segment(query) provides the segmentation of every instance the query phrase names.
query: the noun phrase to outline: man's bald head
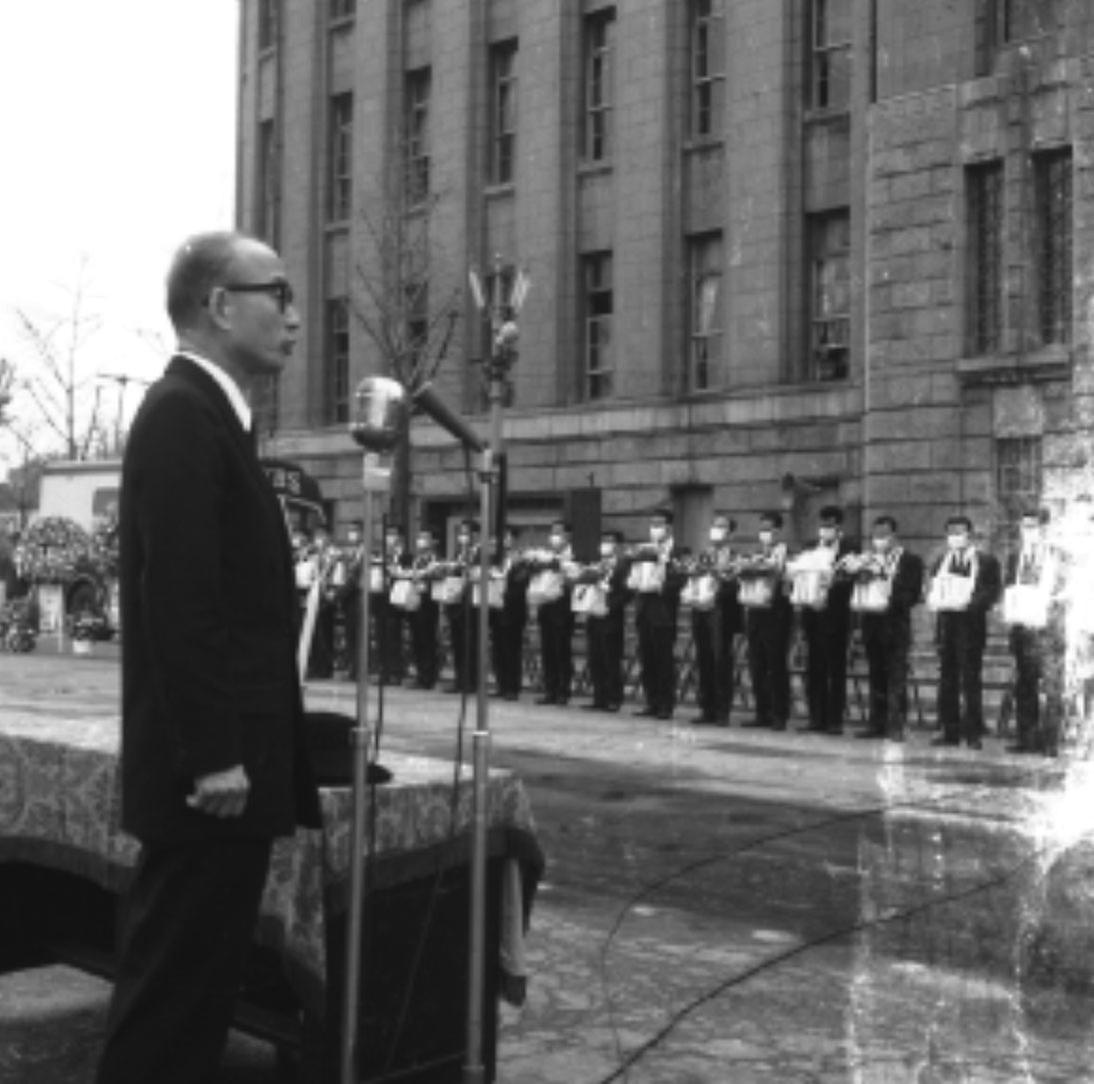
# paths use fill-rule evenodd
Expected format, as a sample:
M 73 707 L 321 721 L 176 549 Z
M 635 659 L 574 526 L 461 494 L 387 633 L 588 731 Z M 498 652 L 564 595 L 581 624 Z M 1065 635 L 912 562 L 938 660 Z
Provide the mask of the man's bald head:
M 244 235 L 231 231 L 214 231 L 195 235 L 187 239 L 176 252 L 168 273 L 166 283 L 166 306 L 169 317 L 176 331 L 193 328 L 201 314 L 211 290 L 227 281 L 234 259 L 242 246 L 257 243 Z

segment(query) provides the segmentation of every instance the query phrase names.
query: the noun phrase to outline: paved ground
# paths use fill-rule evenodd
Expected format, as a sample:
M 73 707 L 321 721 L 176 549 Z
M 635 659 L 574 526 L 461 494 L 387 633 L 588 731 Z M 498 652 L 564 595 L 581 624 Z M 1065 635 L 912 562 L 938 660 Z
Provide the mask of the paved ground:
M 990 740 L 982 753 L 930 749 L 923 734 L 901 747 L 832 737 L 724 729 L 490 701 L 494 763 L 519 771 L 530 792 L 549 866 L 535 909 L 529 943 L 532 984 L 523 1010 L 503 1009 L 499 1079 L 506 1084 L 747 1084 L 757 1081 L 887 1084 L 891 1082 L 1070 1082 L 1094 1080 L 1092 900 L 1094 863 L 1071 844 L 1088 834 L 1094 817 L 1085 764 L 1014 758 Z M 68 711 L 108 711 L 116 695 L 117 669 L 112 662 L 52 659 L 0 656 L 0 703 L 59 703 Z M 385 747 L 451 757 L 456 744 L 459 699 L 443 694 L 388 690 Z M 233 1082 L 274 1080 L 269 1050 L 237 1042 L 231 1052 Z M 319 682 L 308 693 L 314 706 L 353 708 L 350 686 Z

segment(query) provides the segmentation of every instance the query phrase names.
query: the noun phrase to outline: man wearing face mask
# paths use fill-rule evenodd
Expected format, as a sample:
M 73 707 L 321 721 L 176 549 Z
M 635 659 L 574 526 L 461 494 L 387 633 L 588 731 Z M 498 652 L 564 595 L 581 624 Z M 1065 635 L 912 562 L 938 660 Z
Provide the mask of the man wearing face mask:
M 902 548 L 897 538 L 897 522 L 892 516 L 880 515 L 873 521 L 871 549 L 860 560 L 861 576 L 880 581 L 874 592 L 879 600 L 868 603 L 873 608 L 860 610 L 861 627 L 869 674 L 869 726 L 856 735 L 863 738 L 888 738 L 895 741 L 904 740 L 907 714 L 908 662 L 912 638 L 911 610 L 922 598 L 923 560 Z
M 574 565 L 568 525 L 559 519 L 551 524 L 549 538 L 549 559 L 540 563 L 540 570 L 563 574 L 564 589 L 558 598 L 538 605 L 537 622 L 539 627 L 544 681 L 544 694 L 536 702 L 545 705 L 553 704 L 561 706 L 568 704 L 572 682 L 572 643 L 574 618 L 571 607 L 571 584 L 566 574 Z
M 928 601 L 937 610 L 937 640 L 940 660 L 939 713 L 942 732 L 932 745 L 958 745 L 964 739 L 969 748 L 981 749 L 984 729 L 982 703 L 982 669 L 987 630 L 987 613 L 1001 596 L 1001 575 L 999 563 L 993 555 L 971 544 L 972 524 L 968 516 L 956 515 L 946 521 L 947 551 L 932 567 L 932 580 L 949 581 L 944 592 L 932 591 Z
M 667 510 L 653 513 L 649 530 L 650 546 L 637 559 L 659 564 L 664 572 L 658 590 L 637 592 L 636 617 L 643 688 L 647 706 L 635 714 L 671 720 L 675 707 L 676 683 L 675 643 L 680 594 L 686 578 L 676 565 L 677 554 L 672 532 L 673 515 Z
M 833 734 L 842 733 L 846 698 L 847 653 L 850 625 L 849 612 L 851 581 L 835 574 L 836 566 L 855 549 L 843 537 L 844 512 L 836 506 L 826 506 L 819 512 L 818 543 L 802 557 L 812 569 L 823 569 L 829 585 L 821 594 L 816 604 L 803 605 L 801 609 L 802 627 L 807 646 L 806 686 L 809 722 L 799 730 Z
M 438 665 L 437 634 L 439 608 L 429 589 L 430 573 L 437 560 L 435 541 L 432 529 L 424 527 L 417 532 L 415 550 L 410 567 L 414 580 L 420 591 L 420 600 L 418 609 L 409 614 L 409 621 L 416 676 L 416 687 L 422 689 L 433 689 L 436 683 Z
M 478 686 L 478 640 L 476 619 L 471 604 L 471 592 L 466 587 L 459 599 L 444 605 L 449 627 L 454 679 L 447 691 L 455 693 L 474 693 Z M 463 520 L 457 529 L 456 548 L 452 563 L 457 573 L 466 579 L 471 568 L 478 567 L 477 524 L 469 520 Z
M 519 699 L 523 676 L 523 643 L 528 616 L 527 591 L 529 572 L 517 551 L 517 531 L 508 525 L 504 531 L 502 552 L 495 560 L 496 569 L 503 576 L 504 592 L 501 608 L 491 608 L 489 617 L 493 664 L 498 694 L 502 699 L 513 701 Z
M 400 685 L 405 678 L 404 627 L 405 610 L 391 602 L 391 589 L 397 578 L 410 567 L 411 559 L 406 552 L 403 532 L 397 525 L 387 525 L 384 537 L 385 580 L 386 590 L 376 611 L 378 641 L 382 648 L 382 670 L 384 684 Z
M 360 521 L 352 521 L 347 529 L 346 540 L 341 553 L 343 568 L 340 578 L 341 582 L 336 587 L 335 604 L 343 632 L 344 656 L 339 662 L 351 681 L 356 679 L 358 654 L 360 607 L 360 580 L 363 568 L 364 554 Z
M 622 533 L 616 530 L 605 530 L 600 537 L 600 563 L 592 570 L 592 574 L 605 591 L 606 612 L 602 614 L 589 614 L 586 618 L 589 668 L 593 689 L 593 699 L 587 710 L 615 712 L 620 709 L 623 698 L 623 669 L 622 664 L 625 627 L 625 609 L 629 594 L 626 585 L 628 566 L 622 558 Z
M 713 607 L 709 609 L 693 608 L 692 613 L 692 630 L 696 653 L 700 714 L 692 721 L 698 724 L 728 725 L 734 680 L 734 638 L 741 628 L 741 611 L 737 598 L 737 586 L 729 574 L 733 555 L 731 540 L 737 524 L 726 512 L 720 512 L 714 516 L 709 533 L 710 546 L 700 556 L 698 567 L 702 574 L 712 576 L 717 586 Z
M 1014 695 L 1016 741 L 1009 751 L 1024 753 L 1042 752 L 1056 755 L 1062 688 L 1062 660 L 1066 649 L 1061 630 L 1061 616 L 1055 597 L 1058 591 L 1059 557 L 1045 538 L 1045 525 L 1049 522 L 1048 510 L 1029 509 L 1022 514 L 1020 526 L 1021 548 L 1008 557 L 1005 584 L 1008 589 L 1018 586 L 1035 591 L 1045 599 L 1044 624 L 1028 615 L 1025 621 L 1015 620 L 1010 623 L 1009 642 L 1014 659 Z M 1045 712 L 1042 718 L 1040 702 L 1042 687 L 1045 693 Z
M 746 614 L 750 678 L 757 716 L 743 726 L 786 730 L 790 707 L 788 658 L 793 612 L 784 590 L 784 576 L 786 564 L 786 544 L 781 540 L 782 516 L 776 511 L 761 515 L 758 539 L 761 547 L 741 564 L 739 597 Z

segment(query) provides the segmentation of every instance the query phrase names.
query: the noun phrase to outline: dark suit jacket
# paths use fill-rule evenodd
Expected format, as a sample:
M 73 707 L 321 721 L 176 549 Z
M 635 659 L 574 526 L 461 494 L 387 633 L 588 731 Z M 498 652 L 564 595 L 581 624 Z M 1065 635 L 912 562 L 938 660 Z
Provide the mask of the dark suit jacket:
M 302 701 L 295 661 L 297 610 L 289 542 L 279 505 L 235 412 L 216 382 L 188 359 L 176 357 L 148 392 L 132 426 L 123 465 L 120 510 L 120 589 L 124 638 L 122 664 L 122 827 L 141 839 L 168 842 L 231 835 L 271 837 L 293 833 L 296 823 L 319 824 L 318 798 L 304 742 Z M 196 777 L 243 763 L 252 784 L 246 810 L 239 818 L 221 819 L 189 809 L 185 802 Z
M 923 588 L 924 563 L 920 557 L 903 549 L 899 558 L 893 580 L 888 614 L 893 617 L 908 618 L 912 609 L 921 601 Z

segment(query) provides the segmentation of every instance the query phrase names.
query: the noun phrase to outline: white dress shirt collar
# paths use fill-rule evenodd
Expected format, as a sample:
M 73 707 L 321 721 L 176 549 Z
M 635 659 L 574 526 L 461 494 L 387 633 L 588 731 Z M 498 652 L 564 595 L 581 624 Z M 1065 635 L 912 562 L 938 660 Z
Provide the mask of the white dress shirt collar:
M 190 351 L 178 350 L 176 356 L 181 356 L 194 363 L 215 381 L 227 397 L 245 432 L 250 433 L 252 421 L 252 411 L 237 383 L 221 368 L 208 360 Z

